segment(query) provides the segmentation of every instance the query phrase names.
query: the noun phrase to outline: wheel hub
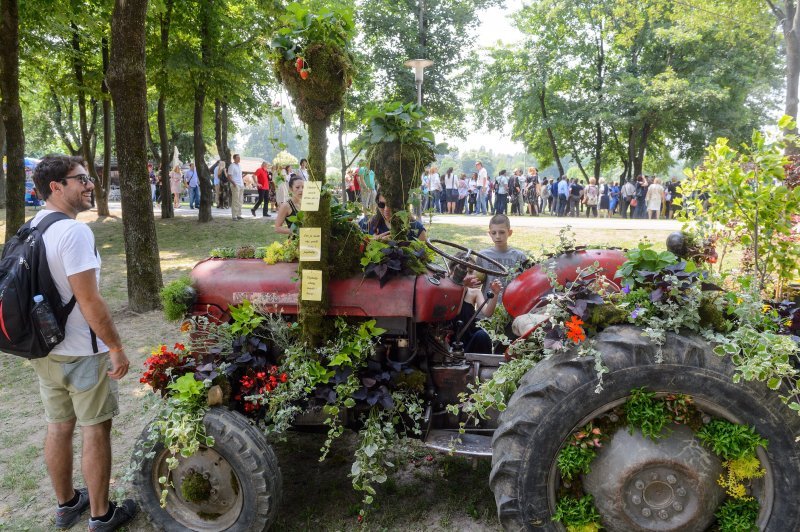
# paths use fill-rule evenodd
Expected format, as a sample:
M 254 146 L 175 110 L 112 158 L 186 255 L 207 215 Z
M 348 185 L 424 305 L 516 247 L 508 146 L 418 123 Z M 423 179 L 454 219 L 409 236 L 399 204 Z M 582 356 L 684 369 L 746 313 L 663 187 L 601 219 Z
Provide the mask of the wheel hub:
M 685 426 L 674 426 L 668 435 L 656 441 L 644 437 L 637 430 L 631 435 L 627 428 L 620 428 L 609 443 L 599 453 L 592 465 L 592 471 L 583 478 L 584 491 L 593 495 L 606 527 L 616 531 L 657 531 L 704 530 L 713 522 L 715 510 L 726 494 L 716 482 L 723 470 L 720 460 L 700 445 L 691 429 Z

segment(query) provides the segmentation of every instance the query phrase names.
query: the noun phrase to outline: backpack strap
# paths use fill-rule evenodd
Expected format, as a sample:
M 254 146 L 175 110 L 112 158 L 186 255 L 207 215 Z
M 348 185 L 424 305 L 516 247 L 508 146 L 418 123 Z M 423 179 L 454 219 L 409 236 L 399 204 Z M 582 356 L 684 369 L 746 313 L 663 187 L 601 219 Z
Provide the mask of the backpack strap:
M 35 228 L 37 230 L 42 234 L 51 226 L 55 223 L 59 221 L 71 219 L 68 215 L 62 212 L 52 212 L 46 216 L 39 222 Z M 29 221 L 26 225 L 30 225 Z

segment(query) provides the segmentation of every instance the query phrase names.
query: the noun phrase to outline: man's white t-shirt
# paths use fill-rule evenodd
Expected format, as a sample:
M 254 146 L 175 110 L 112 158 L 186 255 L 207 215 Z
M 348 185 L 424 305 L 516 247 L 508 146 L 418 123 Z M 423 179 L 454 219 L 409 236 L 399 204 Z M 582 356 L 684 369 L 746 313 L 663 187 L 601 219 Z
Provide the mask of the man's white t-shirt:
M 74 294 L 68 281 L 68 277 L 91 269 L 95 270 L 96 281 L 99 289 L 101 261 L 99 254 L 96 254 L 94 234 L 86 224 L 71 219 L 58 221 L 49 227 L 42 237 L 45 245 L 48 263 L 53 280 L 57 288 L 63 304 L 69 302 Z M 77 302 L 68 318 L 65 328 L 65 339 L 52 350 L 51 354 L 74 356 L 89 356 L 94 354 L 92 347 L 90 328 L 81 311 L 80 306 Z M 55 211 L 43 210 L 37 213 L 32 222 L 32 226 L 38 225 L 44 217 Z M 102 353 L 108 351 L 108 347 L 97 337 L 98 352 Z
M 239 187 L 244 187 L 244 183 L 242 175 L 242 171 L 240 165 L 234 162 L 229 165 L 228 170 L 228 176 L 230 180 L 234 184 Z
M 483 167 L 479 170 L 478 175 L 477 186 L 480 187 L 486 188 L 487 186 L 488 178 L 488 174 L 487 170 Z

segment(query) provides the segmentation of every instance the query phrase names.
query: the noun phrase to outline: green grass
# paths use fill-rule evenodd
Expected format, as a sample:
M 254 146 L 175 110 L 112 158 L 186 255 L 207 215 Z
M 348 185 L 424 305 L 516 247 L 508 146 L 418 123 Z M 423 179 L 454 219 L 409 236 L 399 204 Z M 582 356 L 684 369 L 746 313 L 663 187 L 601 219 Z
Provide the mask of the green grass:
M 1 461 L 3 472 L 2 477 L 0 477 L 0 487 L 11 492 L 28 492 L 38 489 L 44 473 L 44 467 L 42 463 L 41 456 L 42 451 L 39 446 L 29 445 L 21 450 L 12 454 Z

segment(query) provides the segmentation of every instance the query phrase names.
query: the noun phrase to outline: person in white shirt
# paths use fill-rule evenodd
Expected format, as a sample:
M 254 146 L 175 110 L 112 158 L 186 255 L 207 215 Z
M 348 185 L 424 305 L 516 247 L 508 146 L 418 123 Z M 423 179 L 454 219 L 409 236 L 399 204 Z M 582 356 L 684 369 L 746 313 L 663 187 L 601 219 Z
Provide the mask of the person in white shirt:
M 230 181 L 231 199 L 231 212 L 233 220 L 242 220 L 241 211 L 243 202 L 244 184 L 240 162 L 240 158 L 239 154 L 234 154 L 233 161 L 228 168 L 228 176 Z
M 488 214 L 488 186 L 489 182 L 488 177 L 488 172 L 483 166 L 481 161 L 477 161 L 475 164 L 478 174 L 477 181 L 477 214 Z
M 442 195 L 442 187 L 440 175 L 438 173 L 438 169 L 432 165 L 429 176 L 429 186 L 431 193 L 434 208 L 436 212 L 441 213 L 443 212 L 441 201 Z
M 444 188 L 445 200 L 448 214 L 455 214 L 456 210 L 456 204 L 458 200 L 458 180 L 453 170 L 453 167 L 448 168 L 444 177 Z
M 94 185 L 80 157 L 48 156 L 42 159 L 34 170 L 33 179 L 45 202 L 45 209 L 38 212 L 30 224 L 35 227 L 47 217 L 59 213 L 67 216 L 53 224 L 42 236 L 51 275 L 63 303 L 75 299 L 75 306 L 69 314 L 64 331 L 64 340 L 56 345 L 46 357 L 31 360 L 30 364 L 38 376 L 41 395 L 48 424 L 44 457 L 58 504 L 55 511 L 55 523 L 58 528 L 69 528 L 76 524 L 85 510 L 90 509 L 89 530 L 114 529 L 131 520 L 137 511 L 134 501 L 129 499 L 117 504 L 109 501 L 109 480 L 111 472 L 111 434 L 112 418 L 119 413 L 117 381 L 127 374 L 130 365 L 110 311 L 99 291 L 101 262 L 91 229 L 75 219 L 79 213 L 90 209 Z M 82 456 L 82 474 L 87 487 L 76 490 L 73 483 L 73 435 L 77 423 L 83 435 Z

